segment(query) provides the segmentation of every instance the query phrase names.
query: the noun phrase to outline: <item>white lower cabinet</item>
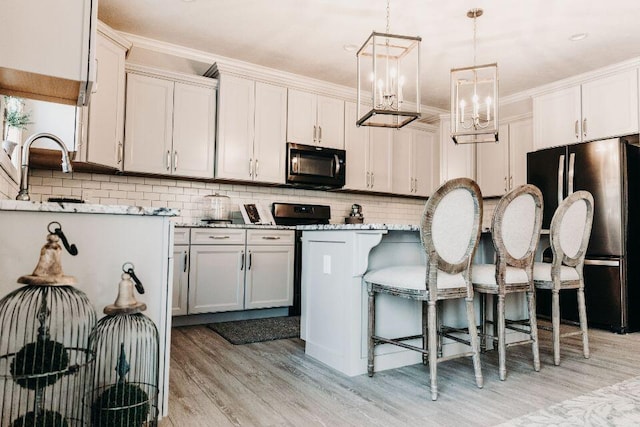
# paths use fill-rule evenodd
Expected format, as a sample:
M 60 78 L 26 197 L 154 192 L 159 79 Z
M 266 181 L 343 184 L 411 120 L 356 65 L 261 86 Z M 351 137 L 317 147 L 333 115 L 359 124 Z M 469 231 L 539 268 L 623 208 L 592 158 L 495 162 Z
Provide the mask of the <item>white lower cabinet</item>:
M 294 232 L 289 230 L 233 229 L 192 228 L 190 236 L 188 278 L 188 297 L 186 312 L 174 301 L 174 315 L 208 313 L 264 308 L 283 307 L 293 305 Z M 185 252 L 179 252 L 178 248 L 184 245 L 176 245 L 174 252 L 174 299 L 180 297 L 184 292 L 182 278 L 176 270 L 182 266 L 178 257 L 184 257 Z
M 188 284 L 188 269 L 189 245 L 174 245 L 173 254 L 173 277 L 172 300 L 172 315 L 187 315 Z

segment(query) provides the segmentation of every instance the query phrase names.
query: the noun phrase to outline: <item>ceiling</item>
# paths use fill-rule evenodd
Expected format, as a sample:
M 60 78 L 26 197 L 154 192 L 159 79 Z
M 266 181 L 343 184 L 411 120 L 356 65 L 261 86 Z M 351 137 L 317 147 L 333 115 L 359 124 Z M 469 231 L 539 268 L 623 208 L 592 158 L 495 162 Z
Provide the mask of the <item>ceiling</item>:
M 390 0 L 390 33 L 422 37 L 421 56 L 422 104 L 449 109 L 449 69 L 473 65 L 473 21 L 465 16 L 469 8 L 484 8 L 484 15 L 477 20 L 477 64 L 498 62 L 500 77 L 500 96 L 506 96 L 608 65 L 640 56 L 640 3 L 636 0 L 474 0 Z M 99 2 L 98 18 L 117 30 L 256 64 L 351 87 L 356 85 L 356 53 L 344 50 L 345 45 L 361 45 L 373 30 L 384 31 L 386 26 L 386 0 L 136 0 L 108 0 Z M 589 33 L 583 41 L 569 41 L 570 36 L 579 33 Z

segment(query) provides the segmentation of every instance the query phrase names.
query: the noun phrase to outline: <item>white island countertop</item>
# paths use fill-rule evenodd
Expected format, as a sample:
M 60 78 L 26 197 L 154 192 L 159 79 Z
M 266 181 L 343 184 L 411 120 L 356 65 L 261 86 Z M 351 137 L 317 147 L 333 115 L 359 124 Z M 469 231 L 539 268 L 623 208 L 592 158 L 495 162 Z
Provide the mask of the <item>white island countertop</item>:
M 101 214 L 124 215 L 155 216 L 175 216 L 179 215 L 179 210 L 163 207 L 151 207 L 120 205 L 104 205 L 100 204 L 49 202 L 23 201 L 7 199 L 5 200 L 0 200 L 0 211 L 18 211 L 41 212 L 64 213 L 78 213 Z
M 330 224 L 308 225 L 302 225 L 296 226 L 296 230 L 307 231 L 331 231 L 354 230 L 377 230 L 400 231 L 420 231 L 420 225 L 408 224 L 394 224 L 372 223 L 370 224 Z

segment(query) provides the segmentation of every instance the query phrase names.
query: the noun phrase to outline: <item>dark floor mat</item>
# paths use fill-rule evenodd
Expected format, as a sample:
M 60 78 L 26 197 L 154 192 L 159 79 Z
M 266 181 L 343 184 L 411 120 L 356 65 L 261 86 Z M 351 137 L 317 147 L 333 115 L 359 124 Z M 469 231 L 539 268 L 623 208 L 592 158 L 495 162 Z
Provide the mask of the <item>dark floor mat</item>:
M 292 316 L 290 317 L 278 317 L 224 322 L 208 324 L 207 326 L 231 343 L 236 345 L 290 338 L 298 338 L 300 335 L 300 316 Z

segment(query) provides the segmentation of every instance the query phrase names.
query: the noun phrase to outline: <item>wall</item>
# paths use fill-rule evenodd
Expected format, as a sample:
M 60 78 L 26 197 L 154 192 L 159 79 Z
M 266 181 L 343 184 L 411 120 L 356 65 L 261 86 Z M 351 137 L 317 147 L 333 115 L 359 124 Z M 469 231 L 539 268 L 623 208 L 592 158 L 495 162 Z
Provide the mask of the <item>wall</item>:
M 259 202 L 270 209 L 273 202 L 289 202 L 331 205 L 332 223 L 343 223 L 354 202 L 362 205 L 366 223 L 384 223 L 415 224 L 419 222 L 425 201 L 420 199 L 366 195 L 298 189 L 250 186 L 239 184 L 204 183 L 188 180 L 80 173 L 66 174 L 58 171 L 40 170 L 32 170 L 30 178 L 30 194 L 33 201 L 45 201 L 50 197 L 66 197 L 81 198 L 91 203 L 135 205 L 174 208 L 181 210 L 181 215 L 175 221 L 181 223 L 199 221 L 201 217 L 201 209 L 198 202 L 204 195 L 216 193 L 229 195 L 236 207 L 238 203 Z

